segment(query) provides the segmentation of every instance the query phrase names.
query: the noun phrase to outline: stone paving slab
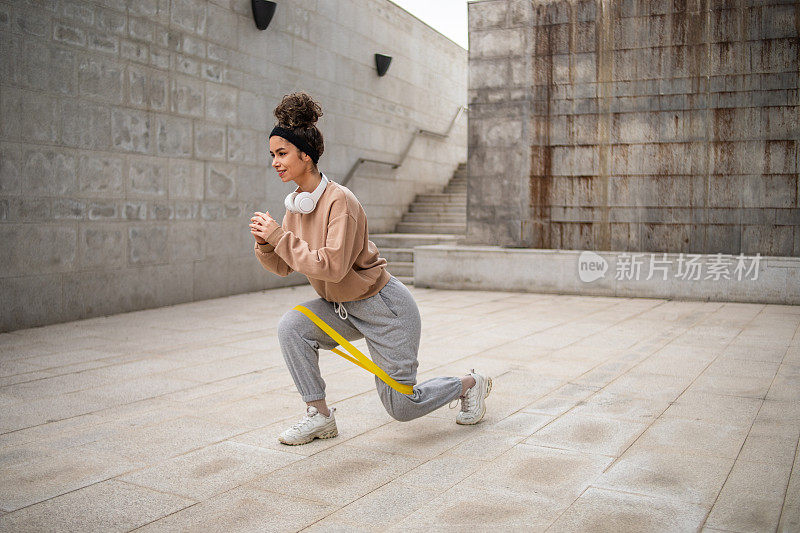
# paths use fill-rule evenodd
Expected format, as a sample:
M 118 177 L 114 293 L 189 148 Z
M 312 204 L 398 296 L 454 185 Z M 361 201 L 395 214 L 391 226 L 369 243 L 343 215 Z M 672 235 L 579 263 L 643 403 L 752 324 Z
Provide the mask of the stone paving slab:
M 0 531 L 362 531 L 523 529 L 527 531 L 794 531 L 800 529 L 800 307 L 771 305 L 411 288 L 424 318 L 418 379 L 463 374 L 472 367 L 492 375 L 494 382 L 485 420 L 469 428 L 454 423 L 456 411 L 446 407 L 406 424 L 390 419 L 376 395 L 373 376 L 328 351 L 320 354 L 330 404 L 336 407 L 339 437 L 292 448 L 278 443 L 277 434 L 302 416 L 303 406 L 280 353 L 275 329 L 284 311 L 316 295 L 309 286 L 298 286 L 0 334 Z

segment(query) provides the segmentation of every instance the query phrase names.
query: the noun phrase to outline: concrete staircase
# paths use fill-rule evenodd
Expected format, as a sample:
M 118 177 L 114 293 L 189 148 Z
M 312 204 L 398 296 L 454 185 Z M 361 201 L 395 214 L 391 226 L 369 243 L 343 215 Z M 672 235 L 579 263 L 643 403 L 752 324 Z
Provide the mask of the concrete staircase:
M 453 244 L 464 238 L 466 231 L 466 163 L 461 163 L 441 193 L 418 194 L 401 221 L 397 224 L 395 233 L 371 234 L 370 238 L 380 250 L 381 256 L 387 259 L 389 272 L 406 284 L 413 284 L 413 248 L 420 245 L 437 244 Z

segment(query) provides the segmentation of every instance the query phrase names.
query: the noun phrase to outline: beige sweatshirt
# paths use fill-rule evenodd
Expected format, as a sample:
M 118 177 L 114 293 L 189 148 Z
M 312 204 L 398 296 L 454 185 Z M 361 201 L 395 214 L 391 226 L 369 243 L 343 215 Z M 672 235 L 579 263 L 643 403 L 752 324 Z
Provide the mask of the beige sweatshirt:
M 364 299 L 377 294 L 391 278 L 386 268 L 387 261 L 380 257 L 377 247 L 369 240 L 366 213 L 350 189 L 330 181 L 323 192 L 314 211 L 308 214 L 293 213 L 287 210 L 280 227 L 274 230 L 267 238 L 267 245 L 255 245 L 255 255 L 266 269 L 283 277 L 294 271 L 304 274 L 318 294 L 327 301 L 342 302 Z

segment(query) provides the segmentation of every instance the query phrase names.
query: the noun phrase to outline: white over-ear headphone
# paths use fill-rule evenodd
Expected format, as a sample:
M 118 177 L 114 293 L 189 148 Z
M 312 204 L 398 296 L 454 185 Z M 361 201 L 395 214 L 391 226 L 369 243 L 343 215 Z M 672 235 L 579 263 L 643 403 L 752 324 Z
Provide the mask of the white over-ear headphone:
M 319 199 L 324 191 L 326 186 L 329 181 L 327 177 L 321 173 L 321 179 L 319 184 L 312 193 L 295 191 L 289 194 L 285 200 L 285 206 L 289 211 L 294 213 L 309 214 L 314 210 Z

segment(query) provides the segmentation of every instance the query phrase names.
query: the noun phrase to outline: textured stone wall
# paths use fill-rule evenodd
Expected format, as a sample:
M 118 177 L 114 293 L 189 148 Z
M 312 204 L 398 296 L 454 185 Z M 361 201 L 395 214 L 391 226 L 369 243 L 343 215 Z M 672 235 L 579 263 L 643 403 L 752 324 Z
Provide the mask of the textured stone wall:
M 800 46 L 800 3 L 775 0 L 695 0 L 561 1 L 485 0 L 469 4 L 470 41 L 468 234 L 470 242 L 541 248 L 748 254 L 800 256 L 800 213 L 798 201 L 798 169 Z
M 93 0 L 0 0 L 0 331 L 255 290 L 304 281 L 304 277 L 279 278 L 264 271 L 253 257 L 247 222 L 252 211 L 267 209 L 282 218 L 284 197 L 290 190 L 269 167 L 266 136 L 274 121 L 271 111 L 284 93 L 305 89 L 321 101 L 325 114 L 320 123 L 327 145 L 319 168 L 339 181 L 358 157 L 397 160 L 416 128 L 444 131 L 460 106 L 465 104 L 467 52 L 387 0 L 280 2 L 271 26 L 262 33 L 255 28 L 248 0 Z M 418 139 L 403 167 L 397 170 L 364 164 L 349 185 L 364 203 L 373 232 L 390 230 L 416 193 L 432 191 L 447 182 L 458 163 L 466 159 L 466 118 L 461 118 L 448 140 Z M 377 77 L 373 57 L 377 51 L 394 57 L 387 76 Z

